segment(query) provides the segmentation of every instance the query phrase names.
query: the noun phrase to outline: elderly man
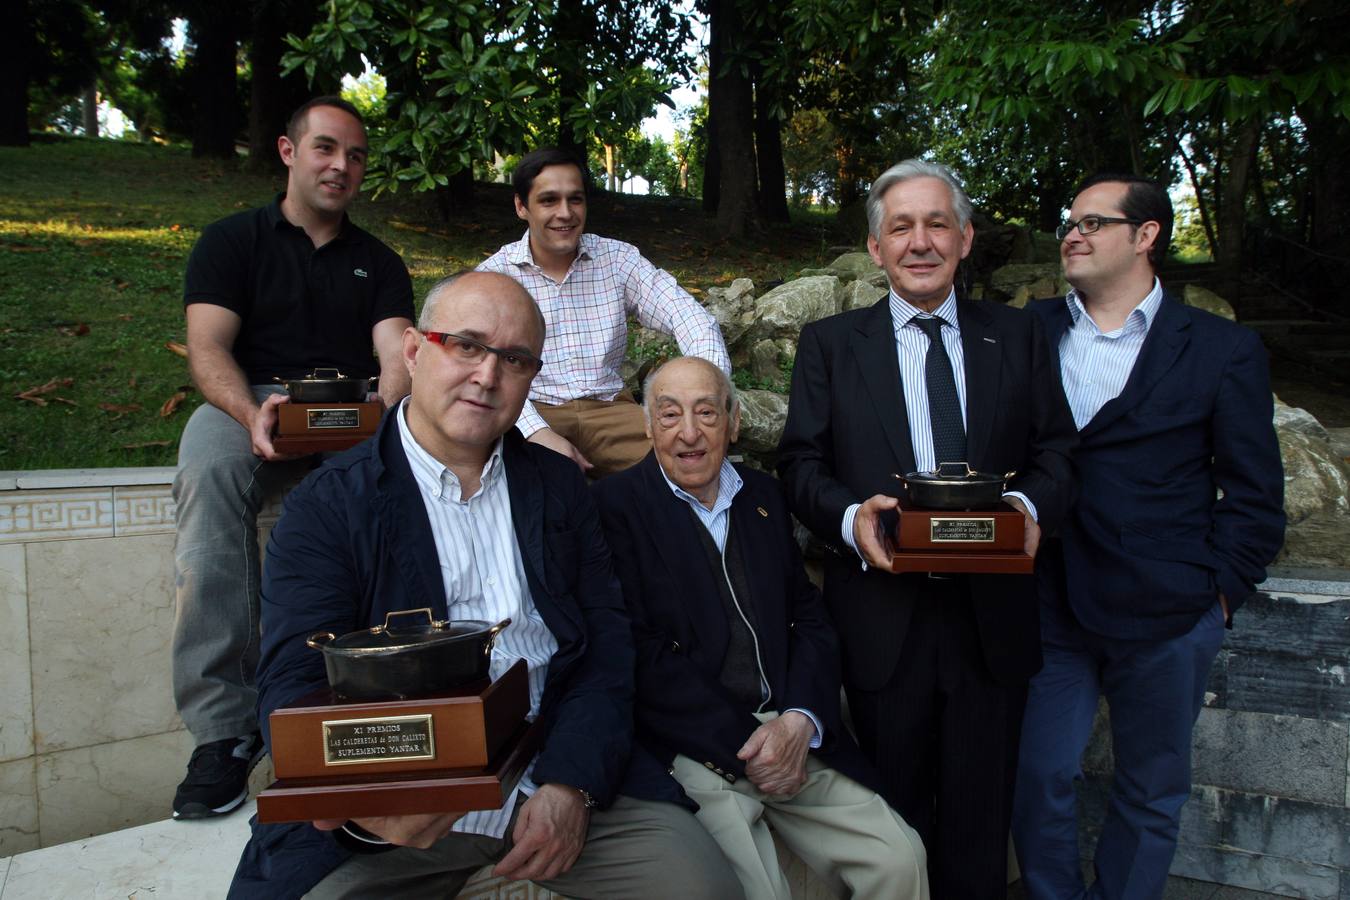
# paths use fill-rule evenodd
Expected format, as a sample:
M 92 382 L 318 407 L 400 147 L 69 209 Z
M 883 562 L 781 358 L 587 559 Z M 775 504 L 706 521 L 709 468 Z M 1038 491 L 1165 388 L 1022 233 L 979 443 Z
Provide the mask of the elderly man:
M 594 490 L 632 620 L 637 654 L 637 740 L 670 767 L 674 777 L 651 786 L 675 803 L 690 797 L 699 805 L 698 818 L 723 848 L 750 898 L 788 900 L 791 894 L 775 853 L 769 826 L 832 887 L 836 895 L 893 900 L 928 897 L 923 847 L 918 835 L 874 791 L 876 776 L 841 723 L 837 643 L 818 593 L 807 578 L 778 485 L 767 475 L 729 463 L 725 455 L 739 428 L 740 411 L 726 373 L 700 358 L 680 358 L 656 370 L 643 390 L 651 452 L 638 466 L 596 483 Z
M 524 156 L 513 175 L 515 213 L 529 226 L 524 237 L 499 249 L 477 268 L 506 274 L 518 280 L 539 301 L 549 332 L 545 365 L 532 388 L 517 427 L 528 439 L 567 455 L 595 478 L 636 464 L 648 451 L 642 412 L 624 386 L 619 370 L 627 347 L 627 317 L 634 316 L 641 325 L 673 335 L 683 355 L 704 357 L 730 373 L 729 358 L 717 322 L 668 273 L 653 266 L 633 245 L 585 232 L 589 179 L 579 160 L 556 148 L 542 148 Z
M 367 165 L 367 138 L 360 115 L 350 103 L 332 96 L 312 99 L 295 111 L 277 145 L 288 172 L 286 191 L 268 206 L 235 214 L 205 227 L 188 260 L 184 296 L 189 369 L 205 403 L 194 412 L 182 435 L 173 493 L 177 508 L 175 556 L 177 604 L 173 643 L 173 676 L 176 707 L 197 744 L 173 802 L 173 818 L 194 819 L 229 813 L 244 802 L 248 772 L 263 752 L 255 718 L 258 641 L 259 552 L 255 519 L 267 497 L 299 478 L 314 462 L 279 453 L 273 445 L 278 406 L 289 398 L 273 379 L 306 377 L 317 367 L 335 367 L 347 376 L 380 376 L 380 400 L 391 405 L 407 394 L 408 380 L 399 352 L 402 334 L 414 316 L 412 285 L 406 268 L 396 252 L 351 222 L 345 213 L 359 191 Z
M 546 729 L 541 748 L 522 778 L 518 794 L 499 810 L 267 826 L 257 825 L 236 874 L 232 897 L 453 896 L 475 870 L 491 861 L 502 877 L 533 880 L 572 897 L 737 897 L 740 887 L 717 848 L 687 810 L 640 792 L 640 785 L 663 773 L 650 756 L 638 753 L 625 777 L 631 742 L 632 635 L 593 503 L 577 468 L 560 455 L 528 443 L 512 428 L 539 365 L 545 325 L 525 289 L 505 276 L 475 272 L 435 286 L 429 294 L 418 326 L 403 333 L 402 355 L 413 384 L 408 400 L 386 417 L 375 437 L 330 462 L 292 493 L 269 544 L 262 598 L 263 643 L 259 677 L 260 717 L 325 684 L 324 662 L 304 642 L 314 631 L 346 632 L 382 622 L 389 611 L 430 607 L 436 618 L 513 620 L 498 637 L 492 664 L 494 678 L 519 657 L 528 663 L 531 713 Z M 352 856 L 353 847 L 387 852 Z
M 932 470 L 939 462 L 962 461 L 986 472 L 1015 472 L 1007 499 L 1026 515 L 1026 552 L 1035 553 L 1041 531 L 1053 531 L 1071 501 L 1073 424 L 1038 320 L 1018 309 L 958 299 L 954 287 L 958 265 L 972 247 L 971 205 L 953 172 L 940 165 L 909 159 L 877 178 L 868 197 L 869 252 L 888 277 L 891 293 L 869 309 L 848 312 L 808 325 L 801 334 L 778 466 L 793 510 L 812 531 L 840 553 L 827 562 L 824 597 L 840 632 L 849 705 L 862 749 L 882 772 L 882 794 L 923 835 L 935 897 L 969 900 L 1004 897 L 1011 798 L 1026 684 L 1041 664 L 1033 578 L 1028 575 L 962 575 L 890 574 L 889 516 L 896 506 L 894 473 Z
M 1031 682 L 1019 767 L 1013 830 L 1024 882 L 1031 898 L 1161 898 L 1176 845 L 1181 809 L 1189 796 L 1191 736 L 1225 624 L 1251 594 L 1283 542 L 1282 475 L 1265 351 L 1256 333 L 1184 304 L 1165 292 L 1155 273 L 1166 254 L 1172 228 L 1172 206 L 1163 186 L 1138 176 L 1105 174 L 1084 182 L 1059 233 L 1065 276 L 1074 289 L 1065 298 L 1035 302 L 1030 309 L 1045 322 L 1079 434 L 1082 493 L 1058 539 L 1047 541 L 1039 580 L 1045 667 Z M 1074 785 L 1101 694 L 1109 704 L 1116 776 L 1095 857 L 1096 882 L 1086 892 L 1079 861 Z

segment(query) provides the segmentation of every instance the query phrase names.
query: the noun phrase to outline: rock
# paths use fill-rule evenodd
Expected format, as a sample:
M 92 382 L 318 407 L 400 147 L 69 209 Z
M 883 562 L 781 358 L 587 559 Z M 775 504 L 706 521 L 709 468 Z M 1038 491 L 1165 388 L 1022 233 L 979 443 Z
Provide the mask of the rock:
M 758 298 L 754 305 L 754 334 L 759 337 L 782 337 L 797 338 L 802 327 L 806 324 L 837 313 L 840 307 L 841 283 L 835 276 L 813 276 L 786 282 Z
M 888 289 L 884 286 L 878 286 L 868 281 L 860 279 L 849 283 L 843 288 L 842 311 L 846 311 L 869 307 L 888 294 Z
M 1350 427 L 1342 427 L 1340 428 L 1332 428 L 1327 430 L 1334 453 L 1343 460 L 1350 460 Z
M 1187 305 L 1201 309 L 1232 321 L 1236 321 L 1236 315 L 1231 305 L 1225 300 L 1212 291 L 1195 284 L 1186 284 L 1183 293 L 1183 302 Z
M 753 389 L 739 392 L 741 419 L 739 438 L 736 445 L 737 450 L 743 453 L 775 453 L 786 420 L 788 401 L 786 395 L 764 390 Z
M 762 339 L 751 346 L 749 353 L 749 367 L 751 376 L 761 382 L 776 380 L 779 376 L 779 351 L 776 341 L 769 339 Z
M 1284 506 L 1288 522 L 1284 546 L 1276 562 L 1287 564 L 1350 567 L 1350 542 L 1345 539 L 1350 530 L 1350 466 L 1333 446 L 1326 430 L 1304 410 L 1287 406 L 1277 400 L 1274 419 L 1284 468 Z
M 722 331 L 724 341 L 729 348 L 738 343 L 754 322 L 754 284 L 749 278 L 737 278 L 727 288 L 715 287 L 708 289 L 705 307 L 716 319 Z
M 993 295 L 1003 297 L 1022 305 L 1029 299 L 1060 296 L 1067 292 L 1068 285 L 1063 279 L 1059 262 L 1051 263 L 1020 263 L 1004 265 L 990 273 L 989 286 Z
M 835 275 L 845 282 L 866 278 L 878 271 L 878 267 L 871 257 L 869 253 L 859 251 L 845 253 L 839 256 L 827 266 L 824 272 Z
M 858 198 L 841 205 L 835 216 L 835 231 L 849 240 L 864 243 L 868 235 L 868 228 L 865 199 Z

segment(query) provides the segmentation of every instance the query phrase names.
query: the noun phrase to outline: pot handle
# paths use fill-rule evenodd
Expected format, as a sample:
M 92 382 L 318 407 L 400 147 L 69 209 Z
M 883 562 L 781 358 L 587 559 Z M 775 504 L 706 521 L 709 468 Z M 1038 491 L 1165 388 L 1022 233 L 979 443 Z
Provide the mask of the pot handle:
M 325 645 L 335 640 L 335 635 L 330 632 L 321 632 L 312 635 L 306 639 L 306 645 L 312 649 L 323 650 Z
M 484 646 L 484 655 L 490 657 L 495 643 L 495 639 L 497 635 L 511 624 L 512 619 L 508 618 L 503 620 L 489 629 L 487 635 L 487 639 Z
M 892 477 L 900 482 L 904 486 L 908 488 L 909 484 L 905 476 L 901 475 L 897 473 L 892 473 Z
M 938 463 L 934 471 L 940 477 L 954 477 L 967 478 L 976 474 L 967 461 L 961 461 L 959 462 L 946 462 Z
M 337 368 L 331 367 L 316 367 L 308 378 L 313 379 L 340 379 L 345 378 Z
M 444 629 L 448 622 L 435 620 L 431 608 L 425 607 L 417 609 L 392 611 L 387 612 L 384 625 L 375 626 L 370 629 L 370 633 L 374 634 L 385 633 L 394 633 L 390 620 L 397 616 L 418 615 L 425 615 L 430 628 L 434 630 Z

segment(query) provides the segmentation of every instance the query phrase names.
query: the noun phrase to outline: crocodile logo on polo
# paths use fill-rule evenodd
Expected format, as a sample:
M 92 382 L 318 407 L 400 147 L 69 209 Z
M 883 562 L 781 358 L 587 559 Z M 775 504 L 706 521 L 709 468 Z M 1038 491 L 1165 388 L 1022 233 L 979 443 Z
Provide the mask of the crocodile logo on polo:
M 356 268 L 353 270 L 353 274 L 359 277 L 364 278 L 368 277 L 367 271 L 362 268 Z

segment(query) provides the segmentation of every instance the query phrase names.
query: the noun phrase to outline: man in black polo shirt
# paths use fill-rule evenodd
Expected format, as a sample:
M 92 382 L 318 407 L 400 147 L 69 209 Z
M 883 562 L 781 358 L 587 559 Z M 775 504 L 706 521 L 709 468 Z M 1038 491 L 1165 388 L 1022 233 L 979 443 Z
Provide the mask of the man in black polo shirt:
M 175 701 L 197 745 L 172 805 L 174 818 L 201 818 L 231 812 L 246 798 L 248 773 L 262 752 L 255 712 L 254 671 L 257 665 L 259 560 L 255 518 L 269 492 L 298 476 L 309 462 L 276 452 L 272 443 L 278 405 L 288 399 L 273 378 L 304 377 L 318 367 L 335 367 L 350 377 L 379 376 L 379 398 L 389 406 L 408 393 L 409 377 L 401 359 L 402 334 L 412 323 L 414 308 L 410 277 L 399 255 L 345 217 L 365 174 L 367 151 L 365 129 L 356 108 L 337 97 L 319 97 L 298 108 L 277 144 L 288 171 L 287 191 L 267 206 L 228 217 L 205 228 L 188 261 L 185 298 L 190 373 L 206 401 L 193 415 L 182 436 L 173 493 L 177 506 L 176 568 L 177 606 L 173 647 Z

